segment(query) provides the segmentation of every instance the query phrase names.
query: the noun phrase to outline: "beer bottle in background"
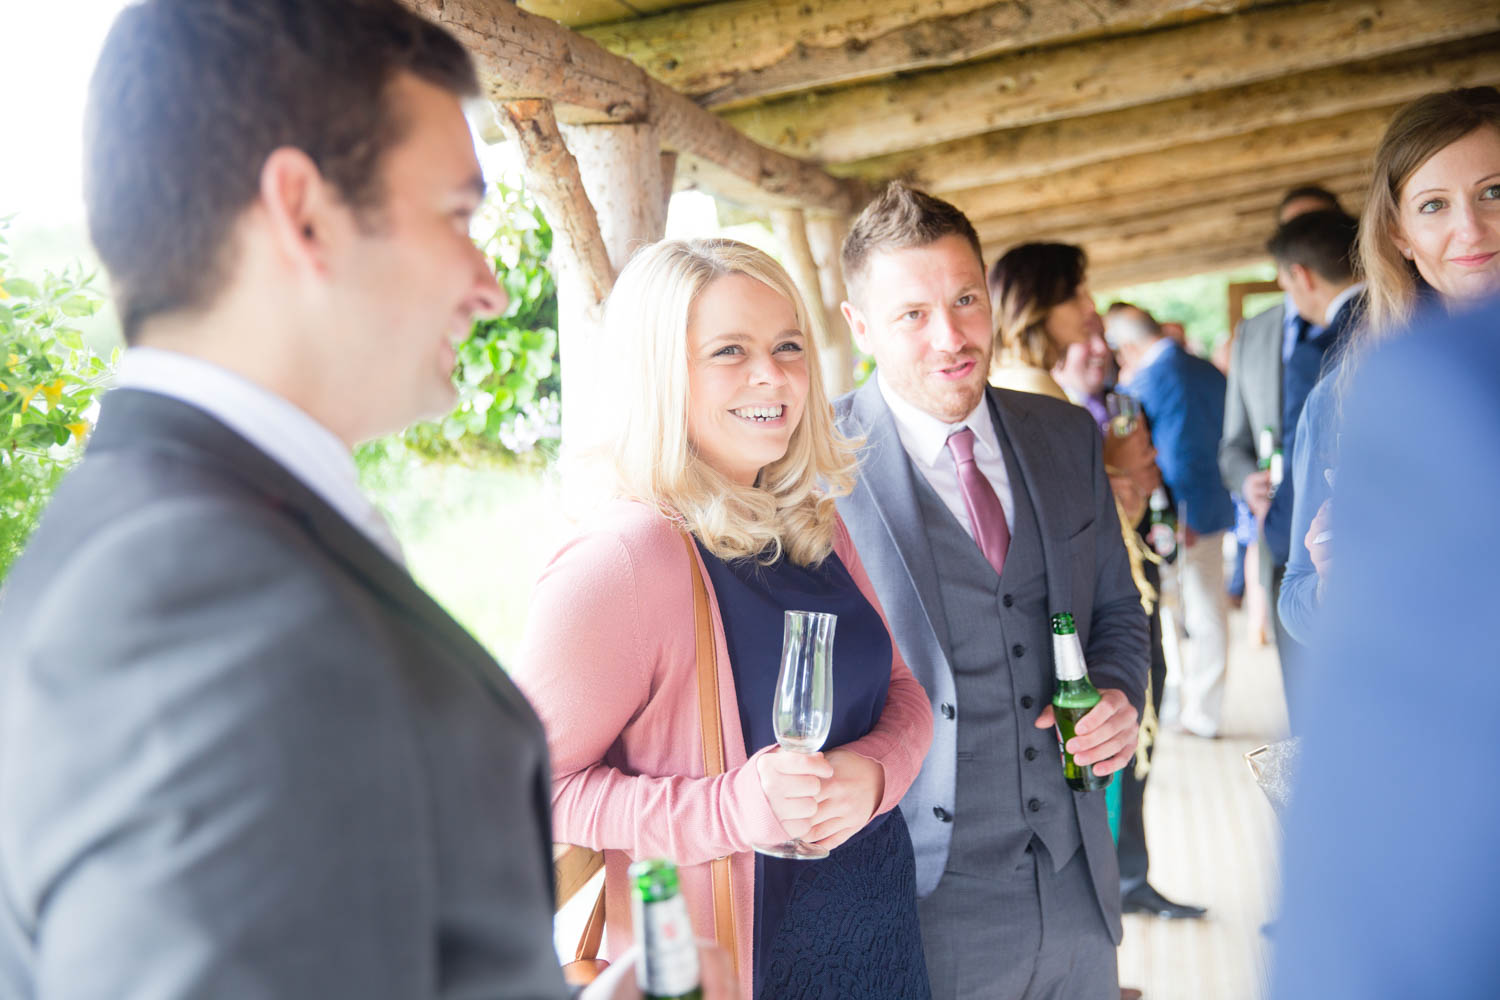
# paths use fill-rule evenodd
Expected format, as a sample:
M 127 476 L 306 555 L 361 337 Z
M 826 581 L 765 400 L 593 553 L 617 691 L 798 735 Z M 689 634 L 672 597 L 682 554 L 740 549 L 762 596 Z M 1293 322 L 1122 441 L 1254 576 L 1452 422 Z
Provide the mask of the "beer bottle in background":
M 1260 469 L 1270 471 L 1270 491 L 1272 496 L 1283 481 L 1284 471 L 1284 458 L 1282 449 L 1271 427 L 1266 425 L 1261 431 L 1257 443 L 1258 465 Z
M 1110 782 L 1113 775 L 1097 776 L 1091 766 L 1078 765 L 1066 748 L 1066 743 L 1074 737 L 1077 722 L 1101 700 L 1101 695 L 1088 678 L 1082 647 L 1076 632 L 1073 616 L 1068 612 L 1052 615 L 1051 621 L 1056 685 L 1053 704 L 1065 778 L 1070 788 L 1080 791 L 1103 790 Z
M 1177 553 L 1177 520 L 1164 487 L 1157 487 L 1150 496 L 1147 538 L 1155 553 L 1165 561 L 1170 561 Z
M 685 903 L 680 893 L 676 866 L 670 861 L 653 859 L 636 862 L 630 866 L 629 875 L 632 884 L 633 920 L 640 955 L 636 980 L 645 1000 L 703 1000 L 697 947 Z

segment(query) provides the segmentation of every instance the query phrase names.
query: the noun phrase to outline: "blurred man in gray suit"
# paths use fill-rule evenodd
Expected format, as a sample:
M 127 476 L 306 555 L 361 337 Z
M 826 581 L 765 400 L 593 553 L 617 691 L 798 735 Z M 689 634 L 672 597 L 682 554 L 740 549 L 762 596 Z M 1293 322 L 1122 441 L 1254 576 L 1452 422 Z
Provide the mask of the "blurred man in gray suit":
M 485 190 L 459 100 L 478 91 L 468 53 L 448 35 L 387 0 L 155 0 L 124 10 L 109 35 L 91 84 L 85 164 L 89 223 L 130 344 L 84 460 L 62 486 L 0 602 L 0 997 L 550 998 L 567 995 L 552 949 L 548 762 L 541 724 L 495 662 L 411 580 L 385 522 L 358 490 L 351 446 L 452 406 L 453 342 L 507 301 L 467 228 Z M 598 990 L 611 997 L 623 970 Z
M 1268 595 L 1268 608 L 1285 677 L 1293 673 L 1300 646 L 1284 632 L 1276 612 L 1276 596 L 1287 558 L 1283 553 L 1278 560 L 1263 533 L 1272 498 L 1271 470 L 1261 468 L 1262 432 L 1269 428 L 1273 447 L 1282 448 L 1284 436 L 1292 433 L 1302 400 L 1288 400 L 1284 391 L 1285 367 L 1299 346 L 1315 336 L 1317 323 L 1301 318 L 1288 295 L 1282 302 L 1241 322 L 1232 337 L 1222 437 L 1219 448 L 1219 465 L 1225 487 L 1239 496 L 1249 508 L 1262 532 L 1259 553 L 1260 579 Z M 1292 189 L 1285 194 L 1276 212 L 1278 226 L 1310 211 L 1342 211 L 1335 195 L 1323 188 L 1311 185 Z M 1216 737 L 1220 720 L 1211 717 L 1192 728 L 1199 736 Z M 1290 470 L 1290 454 L 1284 454 L 1285 469 Z
M 934 1000 L 1117 1000 L 1116 948 L 1121 934 L 1119 872 L 1102 792 L 1071 792 L 1063 779 L 1050 702 L 1055 688 L 1049 618 L 1060 611 L 1074 614 L 1090 672 L 1104 699 L 1081 722 L 1068 750 L 1101 775 L 1122 769 L 1134 755 L 1149 658 L 1148 623 L 1132 580 L 1094 420 L 1085 409 L 1039 395 L 987 388 L 994 330 L 979 242 L 970 222 L 952 205 L 894 184 L 859 216 L 843 248 L 843 265 L 851 299 L 842 307 L 858 344 L 876 358 L 876 374 L 859 390 L 836 401 L 840 428 L 863 441 L 858 486 L 838 504 L 885 608 L 900 651 L 931 696 L 937 733 L 921 774 L 901 803 L 916 849 L 919 908 Z

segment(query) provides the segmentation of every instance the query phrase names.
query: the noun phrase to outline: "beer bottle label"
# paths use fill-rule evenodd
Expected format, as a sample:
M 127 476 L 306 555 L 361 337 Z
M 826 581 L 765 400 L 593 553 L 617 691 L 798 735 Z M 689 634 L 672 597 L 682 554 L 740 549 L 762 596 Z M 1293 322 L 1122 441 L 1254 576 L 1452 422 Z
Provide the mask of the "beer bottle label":
M 644 995 L 671 997 L 681 996 L 699 988 L 700 973 L 697 949 L 682 897 L 678 896 L 667 900 L 642 906 L 639 933 L 643 959 L 639 966 L 638 985 Z

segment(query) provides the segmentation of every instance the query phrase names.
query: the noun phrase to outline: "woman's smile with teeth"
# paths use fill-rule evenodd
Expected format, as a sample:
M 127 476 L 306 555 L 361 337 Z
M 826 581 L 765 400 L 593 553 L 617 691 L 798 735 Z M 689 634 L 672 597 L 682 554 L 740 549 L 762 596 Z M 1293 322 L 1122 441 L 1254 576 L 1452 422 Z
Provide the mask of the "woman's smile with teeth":
M 780 418 L 783 414 L 785 408 L 782 404 L 774 406 L 753 406 L 734 409 L 729 412 L 743 419 L 763 422 Z

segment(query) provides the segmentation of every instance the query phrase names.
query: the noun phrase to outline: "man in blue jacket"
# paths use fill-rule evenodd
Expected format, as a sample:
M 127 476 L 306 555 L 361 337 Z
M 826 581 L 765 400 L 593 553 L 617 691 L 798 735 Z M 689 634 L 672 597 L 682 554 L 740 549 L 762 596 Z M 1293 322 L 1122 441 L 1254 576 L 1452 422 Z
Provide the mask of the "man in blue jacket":
M 1190 639 L 1184 655 L 1179 722 L 1189 732 L 1208 738 L 1217 736 L 1221 723 L 1227 651 L 1227 605 L 1224 587 L 1222 545 L 1224 532 L 1234 525 L 1233 505 L 1219 475 L 1217 453 L 1223 420 L 1226 379 L 1212 364 L 1191 354 L 1166 335 L 1151 316 L 1134 305 L 1120 304 L 1110 310 L 1105 332 L 1129 378 L 1120 389 L 1138 399 L 1147 418 L 1164 481 L 1177 503 L 1186 541 L 1178 560 L 1184 621 Z

